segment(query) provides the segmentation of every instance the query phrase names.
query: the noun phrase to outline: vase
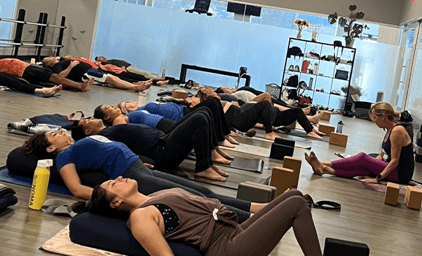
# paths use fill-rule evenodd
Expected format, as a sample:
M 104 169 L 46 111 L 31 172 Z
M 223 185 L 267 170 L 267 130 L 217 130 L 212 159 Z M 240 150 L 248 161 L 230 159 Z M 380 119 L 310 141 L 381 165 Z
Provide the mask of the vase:
M 297 39 L 301 39 L 302 38 L 302 34 L 300 33 L 303 31 L 299 30 L 298 29 Z
M 317 42 L 318 32 L 319 31 L 313 30 L 312 33 L 312 40 L 313 42 Z
M 353 47 L 355 39 L 354 38 L 350 38 L 350 40 L 346 40 L 346 47 Z

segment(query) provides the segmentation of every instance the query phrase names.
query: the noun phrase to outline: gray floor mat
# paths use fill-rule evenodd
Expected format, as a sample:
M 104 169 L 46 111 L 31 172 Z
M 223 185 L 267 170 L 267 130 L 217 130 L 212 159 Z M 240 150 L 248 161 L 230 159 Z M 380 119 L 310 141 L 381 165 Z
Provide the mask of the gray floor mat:
M 261 159 L 249 159 L 236 156 L 235 156 L 233 160 L 231 162 L 229 166 L 229 167 L 242 170 L 253 172 L 262 173 L 263 169 L 264 161 Z M 227 166 L 227 165 L 218 164 L 218 165 Z
M 251 172 L 244 172 L 239 170 L 233 169 L 231 170 L 225 167 L 224 171 L 229 174 L 228 178 L 225 182 L 215 181 L 208 179 L 197 177 L 196 178 L 194 170 L 195 166 L 195 162 L 193 161 L 186 160 L 179 165 L 179 170 L 176 175 L 192 180 L 200 182 L 214 185 L 228 188 L 237 190 L 240 183 L 246 181 L 250 181 L 262 184 L 268 185 L 270 180 L 270 176 Z
M 292 130 L 288 133 L 282 133 L 278 131 L 275 132 L 278 133 L 286 135 L 295 136 L 304 138 L 313 140 L 329 142 L 329 136 L 323 136 L 323 140 L 322 140 L 308 136 L 307 135 L 304 130 Z

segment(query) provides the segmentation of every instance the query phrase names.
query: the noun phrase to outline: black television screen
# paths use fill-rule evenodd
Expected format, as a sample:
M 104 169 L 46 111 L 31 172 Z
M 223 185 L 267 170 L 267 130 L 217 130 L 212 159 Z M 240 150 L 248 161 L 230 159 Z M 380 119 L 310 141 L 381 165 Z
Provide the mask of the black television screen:
M 259 7 L 247 5 L 246 8 L 245 14 L 248 15 L 258 16 L 259 18 L 261 11 L 261 7 Z
M 245 10 L 245 5 L 243 4 L 234 3 L 228 2 L 227 8 L 227 12 L 231 12 L 239 14 L 244 14 Z

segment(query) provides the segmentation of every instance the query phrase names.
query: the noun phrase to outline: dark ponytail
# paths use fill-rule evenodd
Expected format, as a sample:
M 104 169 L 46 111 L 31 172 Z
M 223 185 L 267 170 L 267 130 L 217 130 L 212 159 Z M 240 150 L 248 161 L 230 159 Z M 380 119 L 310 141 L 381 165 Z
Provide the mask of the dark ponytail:
M 25 141 L 22 147 L 22 151 L 23 153 L 28 155 L 30 154 L 35 155 L 41 157 L 51 158 L 54 156 L 46 151 L 46 150 L 50 145 L 50 144 L 45 135 L 45 133 L 41 133 L 30 137 L 29 139 Z
M 103 188 L 98 185 L 95 186 L 91 196 L 91 201 L 81 202 L 74 203 L 72 206 L 72 210 L 77 213 L 89 212 L 94 214 L 112 218 L 128 219 L 129 215 L 129 212 L 120 211 L 114 208 L 111 208 L 110 204 L 113 198 L 113 197 L 108 191 Z

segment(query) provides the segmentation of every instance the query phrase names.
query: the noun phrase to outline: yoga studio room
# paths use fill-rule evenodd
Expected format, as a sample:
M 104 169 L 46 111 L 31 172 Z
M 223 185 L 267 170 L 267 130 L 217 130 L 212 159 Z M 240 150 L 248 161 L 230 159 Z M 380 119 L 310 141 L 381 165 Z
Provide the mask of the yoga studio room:
M 0 0 L 0 255 L 11 256 L 35 255 L 192 256 L 416 256 L 422 252 L 422 72 L 422 0 L 301 0 L 297 1 L 253 0 Z

